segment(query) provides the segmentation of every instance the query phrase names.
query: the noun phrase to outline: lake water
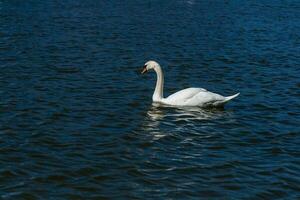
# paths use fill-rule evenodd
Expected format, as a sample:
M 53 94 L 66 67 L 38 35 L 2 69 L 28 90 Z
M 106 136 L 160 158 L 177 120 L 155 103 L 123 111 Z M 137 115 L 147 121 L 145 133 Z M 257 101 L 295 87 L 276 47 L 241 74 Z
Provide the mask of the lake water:
M 0 6 L 0 199 L 191 199 L 300 199 L 300 2 L 291 0 L 277 1 L 257 0 L 199 1 L 193 0 L 153 1 L 82 1 L 11 1 L 1 0 Z M 222 110 L 203 110 L 199 108 L 181 108 L 159 107 L 153 105 L 151 100 L 156 78 L 155 73 L 139 74 L 144 63 L 151 59 L 160 63 L 165 73 L 165 96 L 187 87 L 201 87 L 226 96 L 241 92 L 240 96 L 232 101 Z

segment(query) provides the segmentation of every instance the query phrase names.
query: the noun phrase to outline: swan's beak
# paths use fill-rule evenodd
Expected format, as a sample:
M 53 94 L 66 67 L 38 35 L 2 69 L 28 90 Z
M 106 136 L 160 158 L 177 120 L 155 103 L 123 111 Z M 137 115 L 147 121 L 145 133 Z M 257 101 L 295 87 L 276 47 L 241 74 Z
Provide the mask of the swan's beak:
M 147 72 L 147 68 L 145 67 L 144 66 L 141 72 L 141 74 L 143 74 Z

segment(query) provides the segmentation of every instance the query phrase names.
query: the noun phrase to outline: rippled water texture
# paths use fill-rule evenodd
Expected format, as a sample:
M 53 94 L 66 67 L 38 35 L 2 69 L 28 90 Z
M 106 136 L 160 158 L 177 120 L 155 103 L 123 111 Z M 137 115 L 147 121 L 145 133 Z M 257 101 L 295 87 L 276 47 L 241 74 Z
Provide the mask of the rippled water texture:
M 291 0 L 277 1 L 242 0 L 214 1 L 177 0 L 171 1 L 95 1 L 89 0 L 83 1 L 11 1 L 1 0 L 0 6 L 0 199 L 199 199 L 300 199 L 300 23 L 300 2 Z M 148 59 L 158 60 L 165 72 L 165 96 L 187 87 L 201 87 L 225 95 L 241 92 L 240 96 L 228 104 L 224 110 L 202 110 L 198 108 L 175 108 L 152 105 L 151 99 L 155 82 L 155 74 L 151 73 L 141 76 L 138 71 Z

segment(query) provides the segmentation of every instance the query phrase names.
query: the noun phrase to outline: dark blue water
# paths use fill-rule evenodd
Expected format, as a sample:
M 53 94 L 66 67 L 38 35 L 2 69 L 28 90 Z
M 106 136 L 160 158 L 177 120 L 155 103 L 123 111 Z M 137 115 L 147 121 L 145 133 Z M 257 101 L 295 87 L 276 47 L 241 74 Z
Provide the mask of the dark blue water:
M 246 1 L 242 0 L 214 1 L 177 0 L 171 1 L 28 1 L 0 1 L 0 199 L 202 199 L 300 199 L 300 2 L 291 0 L 277 1 Z M 227 96 L 241 91 L 240 96 L 228 104 L 224 110 L 202 110 L 198 108 L 171 108 L 152 105 L 151 99 L 155 82 L 155 73 L 140 76 L 139 71 L 145 62 L 150 59 L 158 61 L 165 71 L 165 95 L 187 87 L 201 87 Z

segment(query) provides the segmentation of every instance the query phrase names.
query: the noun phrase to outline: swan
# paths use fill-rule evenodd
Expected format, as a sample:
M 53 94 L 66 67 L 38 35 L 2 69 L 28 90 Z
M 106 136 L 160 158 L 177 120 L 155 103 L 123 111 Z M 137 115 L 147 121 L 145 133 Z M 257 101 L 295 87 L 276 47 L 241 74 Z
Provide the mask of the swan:
M 239 95 L 240 93 L 230 96 L 225 97 L 221 95 L 208 91 L 202 88 L 187 88 L 179 91 L 165 98 L 163 96 L 164 79 L 164 75 L 161 66 L 157 62 L 153 61 L 147 61 L 143 67 L 141 74 L 148 72 L 149 70 L 153 70 L 156 72 L 157 76 L 156 86 L 153 94 L 152 99 L 154 103 L 160 103 L 172 106 L 187 106 L 210 107 L 222 107 L 226 103 Z

